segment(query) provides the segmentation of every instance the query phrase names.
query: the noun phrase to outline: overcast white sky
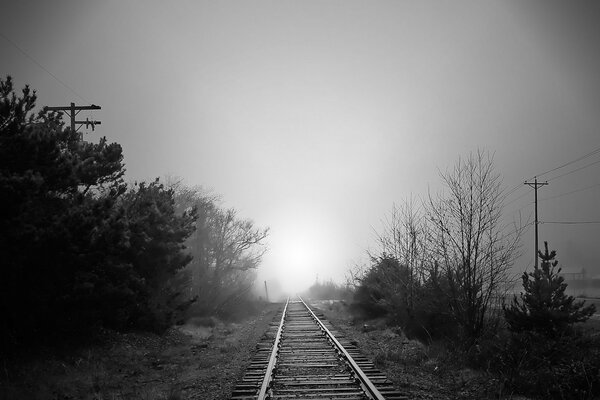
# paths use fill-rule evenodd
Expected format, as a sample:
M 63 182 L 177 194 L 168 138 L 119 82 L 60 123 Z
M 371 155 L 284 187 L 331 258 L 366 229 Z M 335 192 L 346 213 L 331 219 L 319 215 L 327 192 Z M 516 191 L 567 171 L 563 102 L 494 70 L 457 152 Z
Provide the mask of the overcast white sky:
M 343 280 L 346 268 L 364 258 L 365 249 L 372 245 L 373 233 L 393 204 L 411 196 L 418 198 L 439 187 L 438 171 L 451 167 L 457 158 L 481 147 L 492 152 L 507 189 L 600 147 L 600 3 L 569 1 L 170 1 L 2 1 L 0 16 L 0 74 L 13 76 L 19 88 L 28 83 L 39 92 L 39 105 L 98 104 L 103 110 L 81 115 L 103 121 L 89 140 L 104 136 L 123 145 L 129 181 L 173 175 L 221 194 L 226 204 L 262 226 L 271 227 L 270 246 L 259 277 L 279 280 L 286 289 L 300 289 L 318 278 Z M 600 222 L 600 163 L 598 154 L 540 177 L 544 180 L 590 165 L 551 182 L 540 191 L 540 210 L 541 221 Z M 540 224 L 540 242 L 548 240 L 566 266 L 597 267 L 600 224 Z M 524 184 L 508 198 L 507 216 L 532 213 L 533 195 Z M 519 268 L 532 264 L 533 230 L 528 231 Z

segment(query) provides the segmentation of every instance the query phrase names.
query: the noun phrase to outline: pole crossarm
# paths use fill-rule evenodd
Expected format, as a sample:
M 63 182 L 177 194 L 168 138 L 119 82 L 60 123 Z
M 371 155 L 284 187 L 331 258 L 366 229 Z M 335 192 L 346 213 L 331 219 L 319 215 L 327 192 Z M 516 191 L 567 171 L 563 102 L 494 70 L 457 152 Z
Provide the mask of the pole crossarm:
M 79 112 L 85 110 L 100 110 L 101 107 L 93 104 L 84 106 L 78 106 L 72 103 L 68 106 L 50 106 L 44 107 L 44 111 L 62 111 L 68 114 L 70 118 L 71 128 L 74 131 L 78 131 L 81 126 L 85 125 L 87 130 L 91 126 L 93 132 L 96 125 L 100 125 L 101 121 L 90 120 L 86 118 L 86 121 L 76 121 L 75 119 Z
M 71 110 L 71 106 L 47 106 L 43 108 L 45 109 L 43 110 L 56 111 L 69 111 Z M 99 110 L 102 108 L 99 106 L 95 105 L 91 104 L 93 105 L 83 106 L 74 106 L 75 110 Z
M 84 121 L 75 121 L 75 124 L 84 125 L 86 126 L 86 130 L 87 129 L 91 126 L 92 131 L 94 131 L 95 125 L 101 125 L 101 121 L 91 120 L 87 119 Z

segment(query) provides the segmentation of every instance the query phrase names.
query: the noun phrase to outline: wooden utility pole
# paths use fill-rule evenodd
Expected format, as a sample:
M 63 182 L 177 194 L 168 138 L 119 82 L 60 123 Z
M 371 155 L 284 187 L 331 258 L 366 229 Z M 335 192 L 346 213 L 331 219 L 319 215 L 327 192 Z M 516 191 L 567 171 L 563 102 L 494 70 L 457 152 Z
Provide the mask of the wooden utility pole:
M 96 105 L 82 106 L 77 106 L 72 101 L 69 106 L 44 107 L 44 110 L 53 111 L 62 111 L 68 114 L 70 118 L 70 126 L 72 131 L 78 131 L 81 126 L 85 124 L 87 129 L 90 125 L 93 131 L 96 125 L 100 125 L 102 121 L 89 120 L 87 117 L 85 121 L 77 121 L 76 118 L 80 111 L 85 110 L 98 110 L 102 108 Z M 81 134 L 81 138 L 83 137 Z
M 534 245 L 535 251 L 535 266 L 537 269 L 538 263 L 538 250 L 539 252 L 538 245 L 538 202 L 537 189 L 543 186 L 548 185 L 548 182 L 538 182 L 536 176 L 533 182 L 525 182 L 523 183 L 533 188 L 534 188 L 535 210 L 535 241 Z
M 266 301 L 269 302 L 269 298 L 268 291 L 267 282 L 265 279 L 264 283 L 266 296 Z

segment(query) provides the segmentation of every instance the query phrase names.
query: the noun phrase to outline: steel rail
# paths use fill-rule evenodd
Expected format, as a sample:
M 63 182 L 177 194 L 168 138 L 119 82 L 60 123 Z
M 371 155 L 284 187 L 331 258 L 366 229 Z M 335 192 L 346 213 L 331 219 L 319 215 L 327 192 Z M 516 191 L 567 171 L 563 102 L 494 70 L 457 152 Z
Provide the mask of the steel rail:
M 342 353 L 350 365 L 353 371 L 359 379 L 363 387 L 372 398 L 376 400 L 385 400 L 384 396 L 380 392 L 362 370 L 347 351 L 329 330 L 320 320 L 299 295 L 298 297 L 312 316 L 315 321 L 326 334 L 335 347 Z
M 267 392 L 271 383 L 273 370 L 275 366 L 280 342 L 287 310 L 289 302 L 289 297 L 288 297 L 285 304 L 281 319 L 272 349 L 270 358 L 261 387 L 257 400 L 263 400 L 267 398 Z

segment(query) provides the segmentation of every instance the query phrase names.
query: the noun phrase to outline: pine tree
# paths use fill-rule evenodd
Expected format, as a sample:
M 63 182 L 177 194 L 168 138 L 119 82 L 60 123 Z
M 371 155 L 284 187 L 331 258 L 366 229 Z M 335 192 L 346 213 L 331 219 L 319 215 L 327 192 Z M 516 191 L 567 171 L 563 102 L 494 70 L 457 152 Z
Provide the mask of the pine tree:
M 167 289 L 168 280 L 187 264 L 191 257 L 185 253 L 184 242 L 194 229 L 195 211 L 176 213 L 172 192 L 157 182 L 137 186 L 128 191 L 123 179 L 124 169 L 122 149 L 118 143 L 108 143 L 104 137 L 95 143 L 80 140 L 79 133 L 63 126 L 60 114 L 42 111 L 35 115 L 36 93 L 25 86 L 20 96 L 14 91 L 11 77 L 0 79 L 0 313 L 3 319 L 0 325 L 0 358 L 17 347 L 45 339 L 50 342 L 75 336 L 86 337 L 92 328 L 100 326 L 122 329 L 140 326 L 158 329 L 170 323 L 175 293 Z
M 97 323 L 100 317 L 100 306 L 109 303 L 113 306 L 105 312 L 114 314 L 114 302 L 107 301 L 116 292 L 115 287 L 122 286 L 119 297 L 128 297 L 127 280 L 121 278 L 127 267 L 121 258 L 115 257 L 115 251 L 126 238 L 126 230 L 115 211 L 115 203 L 125 190 L 123 157 L 121 146 L 101 138 L 98 143 L 81 141 L 77 132 L 64 127 L 59 113 L 41 111 L 35 114 L 36 94 L 26 86 L 20 95 L 14 91 L 12 78 L 0 79 L 0 252 L 2 259 L 0 266 L 0 315 L 4 316 L 0 329 L 0 352 L 31 339 L 62 337 L 64 332 L 85 329 Z
M 524 292 L 520 296 L 520 302 L 515 295 L 510 306 L 503 306 L 505 317 L 511 331 L 516 333 L 523 332 L 535 332 L 550 336 L 556 336 L 567 332 L 574 323 L 586 321 L 596 310 L 594 305 L 585 306 L 583 301 L 575 301 L 575 297 L 564 294 L 567 286 L 563 277 L 559 275 L 561 269 L 555 269 L 558 263 L 555 259 L 556 251 L 548 252 L 548 243 L 545 241 L 545 253 L 539 252 L 539 256 L 541 260 L 541 267 L 535 267 L 534 271 L 529 273 L 525 272 L 522 277 Z

